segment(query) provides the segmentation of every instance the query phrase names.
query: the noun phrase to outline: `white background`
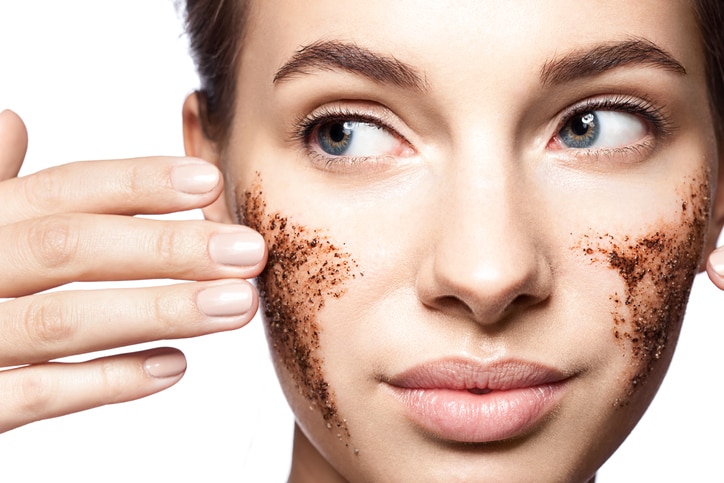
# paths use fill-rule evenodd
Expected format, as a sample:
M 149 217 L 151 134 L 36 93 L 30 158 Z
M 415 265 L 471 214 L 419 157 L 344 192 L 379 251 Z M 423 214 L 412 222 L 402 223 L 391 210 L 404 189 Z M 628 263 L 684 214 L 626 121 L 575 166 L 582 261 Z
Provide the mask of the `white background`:
M 75 160 L 182 154 L 180 111 L 184 96 L 198 85 L 187 51 L 179 17 L 171 0 L 82 1 L 0 0 L 0 109 L 11 108 L 23 116 L 30 132 L 30 149 L 21 175 Z M 0 482 L 73 481 L 284 481 L 288 472 L 292 419 L 275 381 L 258 319 L 240 331 L 169 343 L 184 350 L 189 362 L 187 374 L 177 386 L 151 398 L 37 423 L 0 435 Z M 697 280 L 675 360 L 657 399 L 632 435 L 600 472 L 598 482 L 679 481 L 724 481 L 720 475 L 724 423 L 719 396 L 724 334 L 718 307 L 724 304 L 724 298 L 702 275 Z M 196 211 L 182 216 L 200 217 Z

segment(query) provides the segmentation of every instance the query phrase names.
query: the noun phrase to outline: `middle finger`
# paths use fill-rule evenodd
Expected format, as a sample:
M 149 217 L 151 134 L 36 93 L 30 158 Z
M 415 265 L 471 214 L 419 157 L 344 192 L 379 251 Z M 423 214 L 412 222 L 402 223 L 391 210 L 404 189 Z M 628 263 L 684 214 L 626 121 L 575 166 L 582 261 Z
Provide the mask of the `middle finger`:
M 72 214 L 59 214 L 0 227 L 0 245 L 5 248 L 0 254 L 0 298 L 18 297 L 74 281 L 131 280 L 162 278 L 190 280 L 209 280 L 223 278 L 248 278 L 258 275 L 266 260 L 265 242 L 260 235 L 248 227 L 195 220 L 187 221 L 154 220 L 116 215 Z

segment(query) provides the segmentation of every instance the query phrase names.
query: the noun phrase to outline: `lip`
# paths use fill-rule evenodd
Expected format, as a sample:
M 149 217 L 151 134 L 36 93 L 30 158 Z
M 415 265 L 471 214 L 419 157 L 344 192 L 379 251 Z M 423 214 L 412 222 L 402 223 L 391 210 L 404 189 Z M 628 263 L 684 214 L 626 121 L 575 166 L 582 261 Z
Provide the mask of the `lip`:
M 426 363 L 414 367 L 384 381 L 394 395 L 402 404 L 409 419 L 421 429 L 437 438 L 453 442 L 480 443 L 508 440 L 525 434 L 545 419 L 559 404 L 565 392 L 566 382 L 569 377 L 560 371 L 535 363 L 515 360 L 500 361 L 492 364 L 480 364 L 473 361 L 457 359 L 445 359 Z

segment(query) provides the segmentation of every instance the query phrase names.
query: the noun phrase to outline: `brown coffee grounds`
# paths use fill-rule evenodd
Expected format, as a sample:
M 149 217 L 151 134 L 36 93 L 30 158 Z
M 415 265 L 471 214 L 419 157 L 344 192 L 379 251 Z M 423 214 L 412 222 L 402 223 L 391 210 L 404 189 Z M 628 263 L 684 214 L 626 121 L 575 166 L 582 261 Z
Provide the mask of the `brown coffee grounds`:
M 341 297 L 345 291 L 344 285 L 346 281 L 364 275 L 358 271 L 358 265 L 345 250 L 344 246 L 333 243 L 321 230 L 308 228 L 292 222 L 278 212 L 268 213 L 260 178 L 258 177 L 250 190 L 243 193 L 242 199 L 238 200 L 244 223 L 262 234 L 268 245 L 268 264 L 257 280 L 267 333 L 274 355 L 296 383 L 297 390 L 310 403 L 310 409 L 320 410 L 326 428 L 334 432 L 340 440 L 348 440 L 350 436 L 346 419 L 339 417 L 334 392 L 325 379 L 324 362 L 319 353 L 321 328 L 316 315 L 324 308 L 326 299 Z
M 681 203 L 681 211 L 678 222 L 659 223 L 655 231 L 638 237 L 599 234 L 583 235 L 573 249 L 580 252 L 595 264 L 604 264 L 618 273 L 624 282 L 624 293 L 616 292 L 609 297 L 613 304 L 613 337 L 626 353 L 631 354 L 633 371 L 630 377 L 630 387 L 625 399 L 617 403 L 624 406 L 637 389 L 643 385 L 667 347 L 670 334 L 677 334 L 683 318 L 690 290 L 699 265 L 710 211 L 709 184 L 693 178 L 688 186 L 686 198 Z

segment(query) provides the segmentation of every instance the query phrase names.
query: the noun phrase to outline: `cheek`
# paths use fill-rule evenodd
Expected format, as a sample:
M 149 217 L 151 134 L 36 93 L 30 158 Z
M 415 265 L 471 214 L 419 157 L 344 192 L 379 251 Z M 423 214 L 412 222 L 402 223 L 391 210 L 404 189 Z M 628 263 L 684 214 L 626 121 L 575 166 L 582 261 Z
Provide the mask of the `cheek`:
M 350 437 L 346 420 L 339 415 L 334 390 L 329 386 L 324 373 L 324 362 L 320 349 L 321 328 L 318 322 L 318 313 L 324 308 L 326 300 L 341 298 L 345 292 L 345 281 L 363 276 L 356 263 L 341 245 L 334 244 L 319 230 L 293 223 L 279 213 L 268 212 L 260 181 L 257 177 L 250 190 L 243 193 L 238 201 L 244 223 L 261 233 L 267 242 L 269 253 L 266 269 L 258 278 L 257 283 L 263 306 L 263 313 L 269 342 L 275 361 L 276 368 L 290 402 L 300 400 L 317 414 L 321 414 L 325 428 L 335 432 L 337 439 L 344 440 Z
M 645 383 L 666 353 L 670 358 L 671 350 L 667 351 L 677 337 L 693 280 L 699 266 L 710 209 L 709 188 L 706 175 L 690 180 L 681 191 L 684 195 L 677 206 L 677 213 L 660 222 L 648 233 L 636 236 L 594 232 L 582 235 L 572 249 L 593 265 L 605 267 L 617 273 L 623 283 L 622 288 L 610 294 L 611 320 L 611 337 L 631 363 L 627 376 L 628 386 L 618 405 L 626 405 L 630 399 Z

